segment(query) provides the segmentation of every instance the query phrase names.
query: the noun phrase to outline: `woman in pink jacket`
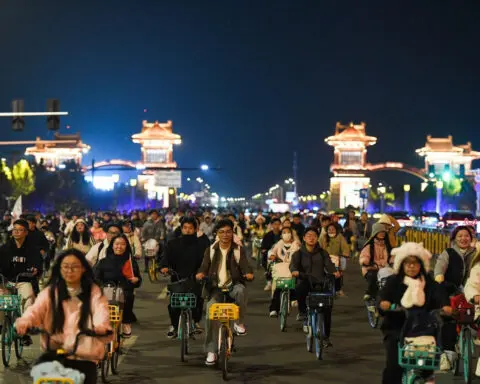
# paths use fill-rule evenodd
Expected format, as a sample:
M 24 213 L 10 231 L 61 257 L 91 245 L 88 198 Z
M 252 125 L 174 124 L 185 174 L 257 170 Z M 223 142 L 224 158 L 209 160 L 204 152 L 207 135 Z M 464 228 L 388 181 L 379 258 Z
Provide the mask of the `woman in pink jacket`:
M 99 286 L 95 284 L 93 272 L 83 253 L 75 249 L 69 249 L 62 252 L 58 257 L 52 270 L 52 275 L 47 287 L 41 291 L 34 304 L 26 310 L 22 317 L 17 320 L 15 325 L 18 334 L 24 335 L 29 328 L 36 327 L 42 328 L 53 335 L 51 339 L 52 347 L 57 347 L 61 346 L 68 351 L 73 349 L 76 335 L 81 330 L 91 329 L 100 334 L 111 329 L 109 318 L 108 303 Z M 76 355 L 68 359 L 65 364 L 66 367 L 75 369 L 85 374 L 85 384 L 97 384 L 97 362 L 103 359 L 105 350 L 105 344 L 110 341 L 110 337 L 100 338 L 85 337 L 81 336 Z M 42 338 L 42 348 L 46 347 L 46 338 Z

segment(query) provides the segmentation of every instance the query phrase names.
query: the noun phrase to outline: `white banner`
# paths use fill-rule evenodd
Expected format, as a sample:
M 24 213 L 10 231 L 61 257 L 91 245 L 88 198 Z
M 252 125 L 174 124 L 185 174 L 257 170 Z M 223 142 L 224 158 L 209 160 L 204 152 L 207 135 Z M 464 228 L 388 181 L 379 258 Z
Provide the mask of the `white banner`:
M 157 186 L 162 187 L 181 188 L 182 184 L 181 175 L 181 171 L 156 171 L 154 177 L 154 185 Z
M 12 210 L 12 220 L 8 230 L 12 230 L 13 228 L 13 224 L 15 221 L 19 219 L 23 212 L 22 203 L 22 196 L 20 195 L 17 199 Z

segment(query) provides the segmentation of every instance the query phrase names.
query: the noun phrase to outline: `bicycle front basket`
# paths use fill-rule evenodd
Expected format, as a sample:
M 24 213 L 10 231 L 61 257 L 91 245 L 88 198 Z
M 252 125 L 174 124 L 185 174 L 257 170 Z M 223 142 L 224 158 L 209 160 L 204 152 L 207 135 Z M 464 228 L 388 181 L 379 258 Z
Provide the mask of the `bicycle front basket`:
M 295 289 L 295 278 L 279 278 L 275 279 L 275 285 L 277 289 Z
M 20 296 L 18 295 L 0 295 L 0 311 L 14 311 L 20 308 Z
M 184 309 L 189 308 L 195 308 L 196 306 L 197 299 L 195 294 L 191 293 L 172 293 L 170 297 L 170 304 L 172 308 Z
M 215 320 L 223 322 L 233 320 L 238 320 L 239 316 L 239 307 L 232 303 L 217 303 L 211 305 L 209 309 L 209 320 Z
M 399 343 L 398 348 L 398 362 L 401 367 L 405 369 L 417 369 L 435 371 L 440 368 L 440 358 L 443 350 L 436 346 L 431 346 L 415 345 L 411 344 L 402 346 Z
M 307 296 L 306 301 L 307 307 L 312 308 L 310 309 L 317 308 L 322 308 L 326 307 L 330 308 L 333 307 L 334 298 L 332 294 L 330 293 L 322 293 L 312 292 Z
M 118 305 L 109 305 L 109 312 L 110 322 L 114 324 L 117 324 L 121 322 L 122 320 L 122 311 Z

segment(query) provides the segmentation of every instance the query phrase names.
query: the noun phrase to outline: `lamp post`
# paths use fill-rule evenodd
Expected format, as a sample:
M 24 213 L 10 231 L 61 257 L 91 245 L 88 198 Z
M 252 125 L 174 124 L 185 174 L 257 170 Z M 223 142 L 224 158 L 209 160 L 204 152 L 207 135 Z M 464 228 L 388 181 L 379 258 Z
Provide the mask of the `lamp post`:
M 380 212 L 383 213 L 384 213 L 385 207 L 385 199 L 386 187 L 384 186 L 379 186 L 377 189 L 378 194 L 379 192 L 380 198 Z
M 408 184 L 406 184 L 403 186 L 404 192 L 404 210 L 408 212 L 410 211 L 409 193 L 411 188 L 412 187 Z
M 442 202 L 442 198 L 443 182 L 440 180 L 436 182 L 436 212 L 440 214 L 441 206 Z

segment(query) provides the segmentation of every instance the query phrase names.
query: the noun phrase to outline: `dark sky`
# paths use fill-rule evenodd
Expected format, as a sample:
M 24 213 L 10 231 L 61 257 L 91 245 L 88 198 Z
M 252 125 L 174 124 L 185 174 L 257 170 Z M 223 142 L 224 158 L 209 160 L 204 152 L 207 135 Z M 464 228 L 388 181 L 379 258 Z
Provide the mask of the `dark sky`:
M 62 119 L 62 126 L 69 124 L 72 132 L 80 131 L 84 140 L 93 147 L 92 154 L 96 160 L 113 158 L 140 159 L 139 147 L 130 141 L 130 136 L 141 130 L 141 119 L 173 120 L 175 131 L 183 136 L 183 143 L 174 154 L 180 166 L 196 166 L 202 163 L 224 167 L 221 173 L 204 177 L 219 193 L 237 196 L 260 192 L 290 176 L 293 152 L 298 151 L 300 193 L 316 192 L 327 187 L 332 152 L 323 139 L 333 133 L 336 121 L 367 121 L 367 133 L 379 137 L 378 145 L 369 152 L 369 161 L 403 161 L 420 167 L 422 163 L 413 150 L 424 145 L 426 135 L 442 136 L 453 134 L 456 143 L 470 142 L 480 151 L 479 103 L 480 99 L 480 1 L 418 1 L 228 0 L 135 0 L 70 1 L 58 0 L 0 0 L 0 110 L 9 111 L 12 98 L 24 98 L 27 111 L 44 109 L 48 97 L 61 98 L 61 107 L 72 115 Z M 30 118 L 23 133 L 13 133 L 8 118 L 0 121 L 3 140 L 49 137 L 43 118 Z

